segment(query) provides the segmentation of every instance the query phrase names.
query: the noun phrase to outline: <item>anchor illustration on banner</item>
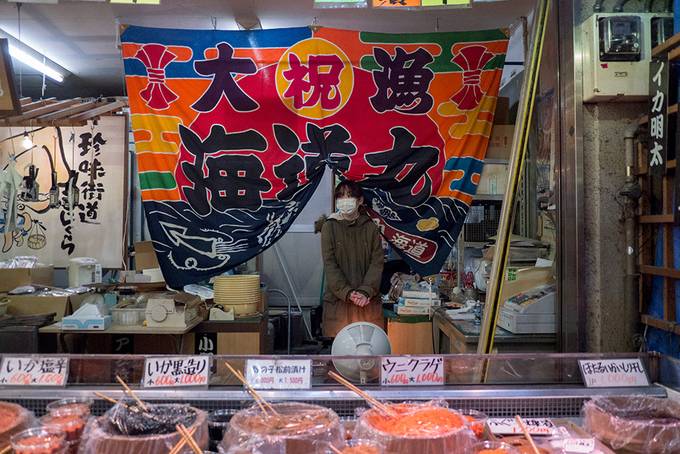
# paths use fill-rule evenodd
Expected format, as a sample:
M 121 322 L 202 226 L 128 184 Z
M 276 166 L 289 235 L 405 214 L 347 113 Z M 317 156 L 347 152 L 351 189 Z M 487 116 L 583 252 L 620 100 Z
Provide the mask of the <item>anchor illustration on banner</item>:
M 247 250 L 247 241 L 243 239 L 235 241 L 229 236 L 214 230 L 205 230 L 205 233 L 210 233 L 210 237 L 187 235 L 188 228 L 164 222 L 159 222 L 162 228 L 167 237 L 175 247 L 182 247 L 211 259 L 228 260 L 230 253 L 241 252 Z M 216 237 L 214 235 L 221 235 Z

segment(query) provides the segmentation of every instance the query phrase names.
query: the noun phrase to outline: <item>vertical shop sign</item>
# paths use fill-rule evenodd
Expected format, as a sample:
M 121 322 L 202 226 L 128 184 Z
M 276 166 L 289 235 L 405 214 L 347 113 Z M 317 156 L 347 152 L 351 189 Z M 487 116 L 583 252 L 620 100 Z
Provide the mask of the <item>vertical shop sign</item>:
M 195 346 L 195 354 L 210 354 L 217 355 L 217 333 L 201 333 L 197 334 Z
M 667 123 L 668 91 L 668 64 L 667 55 L 662 58 L 656 58 L 651 60 L 650 67 L 650 92 L 649 115 L 649 150 L 648 163 L 650 174 L 659 175 L 665 173 L 667 154 L 667 137 L 668 127 Z

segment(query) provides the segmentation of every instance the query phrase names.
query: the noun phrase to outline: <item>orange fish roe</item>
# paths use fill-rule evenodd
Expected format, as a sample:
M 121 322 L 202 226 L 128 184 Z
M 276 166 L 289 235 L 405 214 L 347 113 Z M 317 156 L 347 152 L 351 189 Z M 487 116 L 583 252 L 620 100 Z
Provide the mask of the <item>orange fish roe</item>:
M 63 447 L 63 438 L 56 436 L 42 436 L 38 435 L 22 439 L 14 444 L 14 454 L 52 454 L 58 452 L 60 452 Z
M 372 446 L 364 445 L 360 445 L 358 446 L 348 447 L 343 449 L 342 453 L 345 454 L 380 454 L 378 449 Z
M 53 427 L 64 432 L 66 435 L 67 440 L 71 441 L 78 440 L 82 434 L 86 423 L 85 419 L 80 415 L 76 414 L 56 415 L 46 415 L 40 420 L 44 426 Z
M 483 437 L 484 429 L 484 423 L 476 420 L 473 416 L 465 415 L 464 417 L 469 424 L 471 429 L 474 433 L 477 438 L 481 438 Z
M 386 434 L 409 437 L 421 437 L 437 436 L 447 434 L 462 427 L 466 423 L 460 414 L 448 409 L 440 407 L 401 404 L 389 406 L 399 414 L 393 417 L 380 413 L 376 410 L 371 410 L 367 417 L 367 422 L 374 428 Z

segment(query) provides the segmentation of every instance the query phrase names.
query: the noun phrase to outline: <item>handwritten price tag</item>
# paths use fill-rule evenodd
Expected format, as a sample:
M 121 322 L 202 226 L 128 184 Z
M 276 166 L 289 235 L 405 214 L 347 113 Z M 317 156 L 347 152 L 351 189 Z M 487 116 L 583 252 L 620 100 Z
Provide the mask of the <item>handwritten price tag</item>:
M 577 439 L 575 438 L 563 439 L 563 450 L 567 452 L 574 453 L 592 453 L 595 449 L 595 440 L 592 438 L 583 438 Z
M 643 363 L 638 357 L 634 359 L 612 359 L 590 360 L 579 360 L 579 364 L 584 382 L 587 388 L 596 387 L 644 387 L 649 386 L 649 381 Z
M 161 357 L 153 357 L 145 359 L 144 376 L 142 383 L 142 387 L 147 388 L 172 387 L 207 386 L 209 382 L 210 366 L 211 356 L 200 355 L 202 356 Z
M 423 386 L 440 385 L 444 384 L 445 380 L 444 375 L 444 361 L 442 356 L 414 357 L 405 356 L 403 357 L 383 357 L 381 364 L 381 384 L 385 386 L 406 386 L 419 385 Z
M 523 431 L 514 418 L 490 418 L 487 422 L 489 428 L 494 435 L 506 435 L 523 434 Z M 550 419 L 544 418 L 530 418 L 526 419 L 522 419 L 528 431 L 532 435 L 551 435 L 555 432 L 556 428 L 554 424 Z
M 49 386 L 62 387 L 66 385 L 68 377 L 68 370 L 69 362 L 67 357 L 4 357 L 0 365 L 0 386 Z
M 311 360 L 247 360 L 246 365 L 246 380 L 254 389 L 272 389 L 277 390 L 300 389 L 309 389 L 311 386 Z

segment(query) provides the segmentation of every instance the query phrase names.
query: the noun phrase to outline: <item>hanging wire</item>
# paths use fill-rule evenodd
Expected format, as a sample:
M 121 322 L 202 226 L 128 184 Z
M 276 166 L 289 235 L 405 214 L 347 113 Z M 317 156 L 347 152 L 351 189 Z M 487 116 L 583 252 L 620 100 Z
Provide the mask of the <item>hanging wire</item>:
M 18 39 L 21 43 L 22 34 L 21 36 L 21 11 L 22 3 L 17 3 L 17 10 L 18 32 Z M 23 73 L 22 64 L 19 64 L 19 88 L 20 98 L 23 97 Z
M 213 29 L 213 31 L 216 31 L 217 29 L 217 17 L 215 16 L 211 16 L 210 18 Z

